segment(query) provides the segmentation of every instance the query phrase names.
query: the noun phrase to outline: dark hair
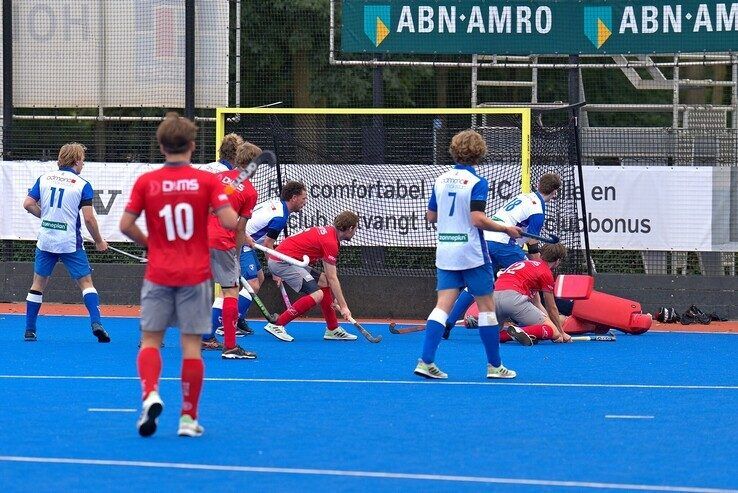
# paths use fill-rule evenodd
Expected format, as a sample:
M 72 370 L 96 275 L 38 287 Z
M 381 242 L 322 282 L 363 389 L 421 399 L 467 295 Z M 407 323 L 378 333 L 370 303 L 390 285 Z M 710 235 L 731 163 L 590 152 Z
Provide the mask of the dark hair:
M 195 141 L 198 128 L 191 120 L 181 117 L 175 112 L 168 112 L 164 119 L 159 125 L 156 133 L 157 141 L 163 149 L 165 153 L 172 154 L 177 154 L 187 151 L 190 143 Z
M 545 173 L 540 179 L 538 185 L 538 189 L 541 194 L 547 195 L 560 188 L 561 186 L 561 180 L 559 176 L 555 174 L 551 173 Z
M 302 194 L 302 192 L 306 190 L 306 186 L 302 182 L 296 181 L 288 181 L 282 188 L 280 195 L 280 200 L 287 202 L 295 196 L 298 196 Z
M 541 257 L 544 261 L 553 263 L 555 261 L 564 259 L 566 257 L 567 251 L 566 247 L 561 243 L 557 243 L 553 244 L 544 244 L 541 248 Z

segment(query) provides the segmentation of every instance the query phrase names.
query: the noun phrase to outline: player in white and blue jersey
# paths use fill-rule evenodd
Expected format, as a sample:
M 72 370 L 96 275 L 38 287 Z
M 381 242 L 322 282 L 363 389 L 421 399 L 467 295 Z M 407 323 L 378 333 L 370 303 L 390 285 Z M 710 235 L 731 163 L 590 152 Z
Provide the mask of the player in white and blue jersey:
M 219 147 L 219 160 L 209 163 L 201 165 L 194 165 L 195 168 L 215 174 L 233 169 L 237 151 L 240 145 L 244 143 L 244 139 L 236 133 L 231 133 L 224 136 Z
M 254 208 L 252 216 L 246 224 L 245 232 L 251 236 L 255 242 L 272 249 L 275 242 L 286 226 L 291 213 L 300 211 L 305 205 L 308 198 L 306 186 L 302 183 L 297 181 L 289 181 L 282 187 L 279 198 L 274 198 L 259 204 Z M 244 245 L 241 250 L 239 259 L 242 277 L 247 280 L 255 292 L 258 292 L 264 280 L 264 273 L 254 250 Z M 251 296 L 244 287 L 239 293 L 238 303 L 239 315 L 238 326 L 242 327 L 246 325 L 244 319 L 252 301 Z
M 26 327 L 24 337 L 25 341 L 37 341 L 36 322 L 41 305 L 43 292 L 56 263 L 61 261 L 82 291 L 83 301 L 90 315 L 92 334 L 103 344 L 111 341 L 101 322 L 98 294 L 92 282 L 90 265 L 83 244 L 80 215 L 84 217 L 85 223 L 98 251 L 105 251 L 108 247 L 107 242 L 101 236 L 92 206 L 93 190 L 89 182 L 79 176 L 84 165 L 85 147 L 77 143 L 67 143 L 60 149 L 58 159 L 58 170 L 45 173 L 39 177 L 29 192 L 23 205 L 28 212 L 42 220 L 35 253 L 34 275 L 32 285 L 27 296 Z
M 491 260 L 482 231 L 501 231 L 515 238 L 520 237 L 520 228 L 498 224 L 486 216 L 485 211 L 488 192 L 488 182 L 476 174 L 474 167 L 479 164 L 487 153 L 487 148 L 483 137 L 473 130 L 467 130 L 454 135 L 449 150 L 456 166 L 437 178 L 428 205 L 427 220 L 437 225 L 436 265 L 437 269 L 437 304 L 427 319 L 423 352 L 414 371 L 419 376 L 434 379 L 444 379 L 448 376 L 435 365 L 436 352 L 444 331 L 449 312 L 461 289 L 466 287 L 476 300 L 480 310 L 479 319 L 479 332 L 487 357 L 487 378 L 515 378 L 516 372 L 503 367 L 499 352 L 499 327 L 495 314 L 492 295 L 494 282 Z
M 557 197 L 557 193 L 561 186 L 561 179 L 557 174 L 547 173 L 540 178 L 536 192 L 519 194 L 511 199 L 494 214 L 492 220 L 507 226 L 517 226 L 529 233 L 540 235 L 545 222 L 546 214 L 546 204 Z M 527 240 L 527 256 L 520 243 L 503 232 L 495 231 L 485 231 L 484 235 L 490 254 L 494 275 L 513 264 L 528 258 L 532 260 L 540 258 L 540 245 L 538 241 L 533 239 Z M 443 338 L 448 339 L 451 330 L 472 304 L 475 298 L 465 289 L 460 295 L 449 315 Z

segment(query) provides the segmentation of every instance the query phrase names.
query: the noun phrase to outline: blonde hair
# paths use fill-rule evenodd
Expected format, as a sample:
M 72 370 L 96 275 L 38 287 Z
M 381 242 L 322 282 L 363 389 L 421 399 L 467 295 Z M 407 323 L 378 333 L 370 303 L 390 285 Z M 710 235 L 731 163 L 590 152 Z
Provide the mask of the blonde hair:
M 235 166 L 240 167 L 245 167 L 250 162 L 262 153 L 262 149 L 250 142 L 242 142 L 238 147 L 235 154 L 235 158 L 232 162 Z
M 76 166 L 75 165 L 80 162 L 84 162 L 86 147 L 78 142 L 72 142 L 63 145 L 59 150 L 58 159 L 58 166 L 59 168 Z
M 544 261 L 553 263 L 559 260 L 563 260 L 567 254 L 567 250 L 565 246 L 561 243 L 557 243 L 553 244 L 544 244 L 541 248 L 541 257 Z
M 456 163 L 475 165 L 479 164 L 487 153 L 487 146 L 482 136 L 474 130 L 469 129 L 457 133 L 452 139 L 449 149 L 450 154 Z
M 351 211 L 347 210 L 338 214 L 334 219 L 333 224 L 336 229 L 340 231 L 345 231 L 349 229 L 358 225 L 359 219 L 358 215 Z
M 159 125 L 156 134 L 157 140 L 165 153 L 172 154 L 178 154 L 187 151 L 190 143 L 196 140 L 198 127 L 191 120 L 181 117 L 175 112 L 168 112 L 164 119 Z
M 224 136 L 219 149 L 219 157 L 233 163 L 236 158 L 238 148 L 244 143 L 244 139 L 239 135 L 235 133 L 231 133 Z

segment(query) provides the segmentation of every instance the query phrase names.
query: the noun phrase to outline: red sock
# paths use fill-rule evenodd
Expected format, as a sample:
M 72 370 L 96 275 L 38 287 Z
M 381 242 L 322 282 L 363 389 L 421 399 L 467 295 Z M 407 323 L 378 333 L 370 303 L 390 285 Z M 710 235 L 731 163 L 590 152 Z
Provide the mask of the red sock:
M 550 340 L 554 338 L 554 330 L 546 324 L 537 324 L 539 325 L 534 325 L 522 327 L 522 328 L 527 334 L 531 336 L 535 336 L 539 340 Z
M 511 336 L 504 330 L 500 330 L 499 333 L 500 338 L 500 342 L 503 343 L 508 342 L 513 340 Z
M 146 399 L 150 392 L 158 390 L 158 385 L 162 364 L 159 348 L 151 347 L 141 348 L 138 354 L 137 361 L 138 374 L 141 380 L 142 390 L 142 400 Z
M 236 321 L 238 317 L 238 302 L 237 298 L 227 297 L 223 299 L 222 316 L 224 335 L 224 345 L 225 349 L 233 349 L 236 345 Z
M 182 415 L 186 414 L 196 420 L 197 417 L 198 404 L 202 386 L 204 373 L 204 365 L 202 359 L 184 359 L 182 364 L 181 379 L 183 398 Z
M 334 309 L 332 305 L 333 301 L 332 293 L 330 287 L 325 287 L 321 289 L 323 293 L 323 297 L 321 303 L 321 308 L 324 318 L 327 323 L 327 328 L 330 330 L 335 330 L 338 326 L 338 322 L 336 314 Z
M 283 326 L 299 316 L 305 313 L 317 304 L 311 295 L 304 295 L 293 303 L 291 308 L 289 308 L 280 315 L 276 323 L 279 325 Z

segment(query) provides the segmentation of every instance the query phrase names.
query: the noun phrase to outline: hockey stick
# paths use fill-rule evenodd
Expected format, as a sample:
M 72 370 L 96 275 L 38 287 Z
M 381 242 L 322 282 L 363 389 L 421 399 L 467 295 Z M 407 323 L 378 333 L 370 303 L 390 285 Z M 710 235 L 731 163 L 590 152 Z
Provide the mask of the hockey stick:
M 292 305 L 290 300 L 284 287 L 284 286 L 283 282 L 280 282 L 279 285 L 280 290 L 283 301 L 287 309 L 291 308 Z
M 352 317 L 349 317 L 348 320 L 351 323 L 356 327 L 369 342 L 374 343 L 379 343 L 382 339 L 381 335 L 374 336 L 368 331 Z
M 390 333 L 395 334 L 404 334 L 421 331 L 425 330 L 425 324 L 397 324 L 394 322 L 389 323 L 389 329 Z
M 240 172 L 237 178 L 231 183 L 225 186 L 224 190 L 227 195 L 232 195 L 244 181 L 253 176 L 259 166 L 265 164 L 276 165 L 276 155 L 271 151 L 268 150 L 263 152 L 253 160 L 244 168 Z
M 309 263 L 309 257 L 305 254 L 302 261 L 295 259 L 289 256 L 277 251 L 259 244 L 255 243 L 253 246 L 253 248 L 260 250 L 287 263 L 300 267 L 306 267 Z
M 613 332 L 609 332 L 605 334 L 581 335 L 571 336 L 571 340 L 574 342 L 588 341 L 609 342 L 616 342 L 616 336 Z
M 108 249 L 112 250 L 112 251 L 128 257 L 138 261 L 142 263 L 147 263 L 148 259 L 144 257 L 141 257 L 119 249 L 112 246 L 108 245 Z M 88 238 L 84 238 L 84 240 L 91 243 L 96 243 L 92 239 Z
M 559 243 L 560 240 L 558 236 L 552 234 L 548 236 L 543 236 L 525 232 L 521 232 L 521 236 L 540 241 L 540 242 L 552 244 Z
M 277 314 L 271 314 L 261 299 L 257 295 L 251 286 L 245 278 L 241 277 L 240 280 L 246 290 L 252 298 L 255 303 L 264 317 L 268 322 L 273 324 L 276 323 L 278 316 Z

